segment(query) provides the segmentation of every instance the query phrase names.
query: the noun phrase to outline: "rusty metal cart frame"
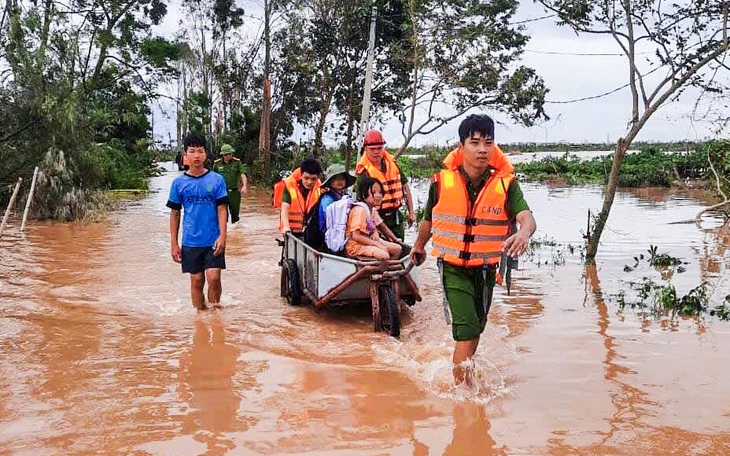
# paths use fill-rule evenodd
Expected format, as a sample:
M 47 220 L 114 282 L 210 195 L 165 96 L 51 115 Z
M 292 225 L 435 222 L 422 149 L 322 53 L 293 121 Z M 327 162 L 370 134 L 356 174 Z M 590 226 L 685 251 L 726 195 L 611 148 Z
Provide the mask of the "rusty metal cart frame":
M 400 325 L 401 303 L 412 305 L 421 298 L 418 288 L 418 269 L 414 268 L 408 257 L 397 260 L 361 260 L 320 252 L 307 245 L 303 240 L 287 233 L 284 240 L 278 240 L 282 247 L 281 268 L 281 295 L 292 305 L 301 305 L 304 299 L 311 302 L 316 310 L 328 305 L 345 304 L 367 301 L 371 301 L 374 331 L 386 329 L 392 337 L 400 337 Z

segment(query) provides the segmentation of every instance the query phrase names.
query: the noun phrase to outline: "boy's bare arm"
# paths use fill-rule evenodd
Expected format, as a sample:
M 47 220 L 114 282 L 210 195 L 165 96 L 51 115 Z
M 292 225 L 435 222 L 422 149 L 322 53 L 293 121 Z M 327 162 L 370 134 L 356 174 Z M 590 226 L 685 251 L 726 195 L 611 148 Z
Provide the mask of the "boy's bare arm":
M 171 255 L 174 262 L 181 263 L 182 259 L 180 247 L 178 242 L 181 211 L 173 209 L 170 214 L 170 224 L 171 246 Z
M 226 204 L 219 204 L 217 207 L 217 212 L 220 234 L 218 238 L 215 242 L 213 247 L 214 249 L 214 255 L 217 256 L 221 254 L 225 249 L 226 245 L 227 233 L 227 219 L 228 213 Z

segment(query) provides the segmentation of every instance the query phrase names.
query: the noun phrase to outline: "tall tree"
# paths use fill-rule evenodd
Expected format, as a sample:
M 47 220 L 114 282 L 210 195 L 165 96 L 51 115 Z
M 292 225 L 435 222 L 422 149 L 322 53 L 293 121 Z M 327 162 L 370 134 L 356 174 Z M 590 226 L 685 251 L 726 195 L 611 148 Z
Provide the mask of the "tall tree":
M 277 32 L 274 40 L 279 51 L 277 63 L 277 79 L 284 78 L 288 87 L 297 87 L 297 92 L 290 92 L 285 103 L 293 107 L 298 121 L 314 130 L 314 153 L 319 154 L 324 150 L 323 138 L 326 131 L 333 133 L 335 137 L 346 136 L 348 147 L 352 145 L 353 126 L 359 116 L 363 93 L 364 70 L 368 44 L 368 32 L 372 2 L 361 0 L 300 0 L 287 16 L 288 25 Z M 388 106 L 400 100 L 403 87 L 396 78 L 390 76 L 390 62 L 384 58 L 375 76 L 373 97 L 380 107 Z M 385 50 L 402 34 L 400 23 L 384 22 L 380 27 L 376 47 L 378 53 L 385 55 Z M 391 18 L 392 2 L 385 0 L 375 0 L 376 5 L 383 16 Z
M 691 87 L 714 92 L 722 91 L 727 82 L 727 64 L 723 61 L 730 48 L 728 33 L 728 1 L 690 0 L 674 2 L 664 2 L 660 0 L 583 0 L 579 1 L 551 0 L 539 0 L 541 4 L 557 14 L 561 25 L 570 27 L 580 34 L 605 35 L 611 37 L 626 58 L 628 80 L 627 84 L 630 89 L 630 112 L 626 134 L 617 141 L 611 169 L 605 191 L 603 206 L 593 223 L 586 254 L 589 261 L 595 259 L 602 233 L 609 216 L 615 195 L 622 162 L 628 148 L 650 118 L 667 102 L 678 99 Z M 719 73 L 725 72 L 725 78 L 715 77 Z
M 518 122 L 529 126 L 541 118 L 547 118 L 543 110 L 544 99 L 547 91 L 542 80 L 533 69 L 519 65 L 519 60 L 528 38 L 520 27 L 513 26 L 510 22 L 518 6 L 518 1 L 483 2 L 479 0 L 406 0 L 404 13 L 408 19 L 406 23 L 408 27 L 403 40 L 391 50 L 391 60 L 399 62 L 403 78 L 408 79 L 409 93 L 405 101 L 394 113 L 401 123 L 404 140 L 399 152 L 403 151 L 415 136 L 431 134 L 450 121 L 477 107 L 506 113 Z
M 5 131 L 0 140 L 3 150 L 10 151 L 9 159 L 0 164 L 0 183 L 15 176 L 29 174 L 36 165 L 42 164 L 38 188 L 41 214 L 61 218 L 83 216 L 86 201 L 92 198 L 94 190 L 123 182 L 111 183 L 109 174 L 102 171 L 105 160 L 136 157 L 141 159 L 119 159 L 118 164 L 133 174 L 139 171 L 132 162 L 146 167 L 144 157 L 149 139 L 148 100 L 156 95 L 155 85 L 170 75 L 171 61 L 177 58 L 177 46 L 151 34 L 152 26 L 159 23 L 167 10 L 162 0 L 117 0 L 27 1 L 14 0 L 6 2 L 0 21 L 0 69 L 0 117 Z M 105 142 L 110 147 L 101 147 L 97 141 Z

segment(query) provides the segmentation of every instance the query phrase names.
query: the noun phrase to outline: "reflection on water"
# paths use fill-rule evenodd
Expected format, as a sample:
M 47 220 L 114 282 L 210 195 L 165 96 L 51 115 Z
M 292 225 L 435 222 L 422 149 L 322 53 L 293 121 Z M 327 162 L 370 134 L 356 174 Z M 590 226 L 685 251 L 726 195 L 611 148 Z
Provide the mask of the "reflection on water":
M 225 454 L 225 451 L 235 447 L 232 441 L 226 437 L 226 433 L 236 430 L 236 414 L 241 400 L 233 386 L 233 378 L 237 369 L 236 363 L 240 350 L 234 341 L 226 340 L 226 331 L 220 318 L 214 314 L 210 320 L 206 316 L 196 319 L 192 347 L 188 353 L 184 354 L 180 362 L 179 387 L 178 391 L 182 401 L 188 404 L 189 411 L 182 421 L 182 434 L 194 434 L 195 440 L 206 443 L 208 454 Z M 241 427 L 245 428 L 246 424 L 241 422 Z
M 500 287 L 476 358 L 485 391 L 473 393 L 453 389 L 451 370 L 453 342 L 441 308 L 441 290 L 432 259 L 421 269 L 423 302 L 407 310 L 400 340 L 371 332 L 368 309 L 322 310 L 288 307 L 279 296 L 278 249 L 274 241 L 277 217 L 264 190 L 255 190 L 244 200 L 242 221 L 230 231 L 221 311 L 196 314 L 189 303 L 188 279 L 169 258 L 167 192 L 176 170 L 151 180 L 152 194 L 126 205 L 102 224 L 31 224 L 21 236 L 13 223 L 0 242 L 0 454 L 303 455 L 730 454 L 730 402 L 725 391 L 729 362 L 730 324 L 705 316 L 695 319 L 648 318 L 634 309 L 618 309 L 610 300 L 631 277 L 622 267 L 651 246 L 687 261 L 686 272 L 673 274 L 671 281 L 681 293 L 708 280 L 714 305 L 730 292 L 730 228 L 707 216 L 701 225 L 670 223 L 690 218 L 705 205 L 699 194 L 673 189 L 645 189 L 618 193 L 595 268 L 582 265 L 579 249 L 562 251 L 564 262 L 549 261 L 557 252 L 547 245 L 515 272 L 511 296 Z M 523 189 L 539 223 L 538 237 L 580 247 L 588 212 L 599 210 L 603 194 L 599 187 L 552 187 L 525 183 Z M 427 184 L 413 183 L 421 202 Z
M 472 454 L 478 449 L 480 455 L 505 455 L 509 454 L 504 446 L 495 449 L 496 443 L 489 433 L 490 425 L 486 412 L 483 406 L 468 402 L 454 404 L 453 409 L 453 419 L 454 423 L 452 440 L 446 448 L 443 454 L 445 456 L 458 456 Z

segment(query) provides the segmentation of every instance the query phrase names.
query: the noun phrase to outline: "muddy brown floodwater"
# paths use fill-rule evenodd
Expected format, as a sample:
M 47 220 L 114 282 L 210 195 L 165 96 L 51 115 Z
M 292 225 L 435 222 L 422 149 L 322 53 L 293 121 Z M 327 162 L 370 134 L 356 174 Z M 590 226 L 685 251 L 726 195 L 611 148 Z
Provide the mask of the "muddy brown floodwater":
M 595 269 L 582 265 L 579 252 L 588 208 L 600 208 L 601 190 L 596 187 L 560 188 L 527 184 L 523 187 L 539 223 L 538 239 L 554 240 L 558 246 L 542 245 L 515 273 L 511 297 L 500 287 L 478 353 L 479 389 L 469 392 L 452 388 L 450 328 L 443 321 L 440 290 L 433 258 L 421 269 L 423 301 L 407 311 L 400 340 L 371 331 L 369 310 L 356 308 L 315 311 L 310 307 L 289 308 L 279 296 L 279 250 L 274 241 L 277 218 L 263 192 L 246 197 L 242 222 L 230 231 L 223 283 L 223 310 L 196 314 L 189 301 L 188 279 L 169 258 L 167 193 L 175 171 L 151 180 L 152 195 L 126 203 L 104 222 L 91 224 L 33 223 L 19 236 L 16 221 L 7 228 L 0 249 L 0 455 L 493 455 L 601 455 L 730 454 L 730 323 L 705 315 L 700 318 L 656 317 L 637 308 L 620 308 L 611 298 L 640 278 L 622 270 L 652 244 L 688 263 L 670 280 L 681 294 L 707 280 L 713 307 L 730 294 L 730 232 L 709 218 L 701 226 L 667 223 L 692 217 L 704 204 L 686 191 L 646 190 L 618 194 Z

